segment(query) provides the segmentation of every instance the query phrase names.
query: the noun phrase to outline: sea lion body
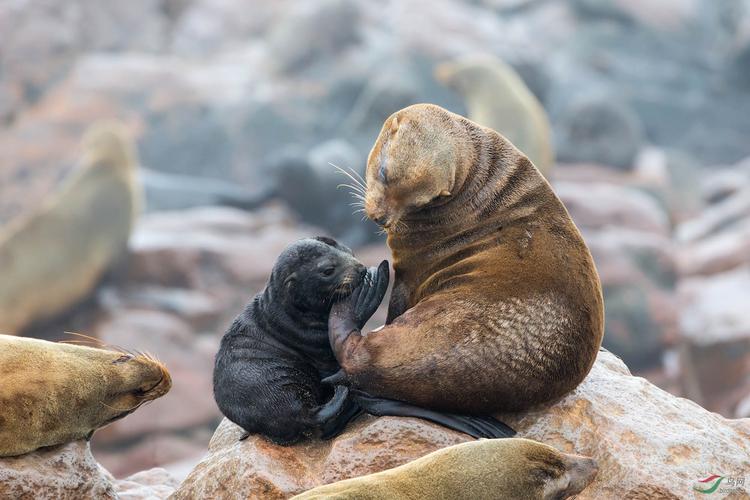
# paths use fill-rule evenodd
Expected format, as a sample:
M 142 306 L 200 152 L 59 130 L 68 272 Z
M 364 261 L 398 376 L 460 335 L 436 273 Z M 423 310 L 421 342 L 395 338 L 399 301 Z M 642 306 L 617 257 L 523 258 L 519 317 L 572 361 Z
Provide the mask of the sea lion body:
M 603 336 L 603 303 L 599 279 L 590 253 L 562 203 L 532 163 L 500 134 L 433 105 L 415 105 L 397 112 L 387 120 L 368 159 L 366 209 L 368 216 L 386 227 L 396 275 L 385 328 L 364 336 L 350 326 L 349 307 L 344 300 L 333 307 L 330 325 L 331 344 L 350 384 L 371 394 L 408 402 L 436 410 L 482 414 L 522 410 L 561 396 L 579 384 L 592 367 Z
M 42 447 L 50 446 L 90 437 L 96 429 L 133 412 L 142 404 L 166 394 L 171 386 L 171 378 L 165 366 L 147 355 L 139 355 L 13 336 L 0 335 L 0 457 L 14 456 L 30 452 Z
M 438 80 L 461 93 L 467 103 L 469 119 L 478 124 L 492 129 L 502 134 L 528 157 L 546 178 L 554 165 L 554 152 L 551 126 L 543 106 L 512 67 L 495 56 L 469 56 L 440 64 L 435 71 Z
M 516 438 L 500 440 L 483 440 L 459 444 L 433 452 L 421 458 L 392 469 L 318 487 L 292 498 L 301 500 L 328 499 L 348 500 L 411 499 L 482 500 L 505 499 L 553 500 L 564 499 L 579 493 L 592 481 L 597 472 L 596 463 L 590 458 L 562 453 L 551 447 L 531 440 Z
M 279 444 L 288 445 L 310 436 L 330 438 L 339 434 L 351 420 L 364 410 L 374 415 L 406 416 L 423 418 L 475 437 L 493 438 L 511 435 L 513 430 L 494 419 L 440 414 L 408 404 L 370 396 L 364 393 L 351 394 L 346 386 L 325 383 L 323 379 L 336 375 L 340 368 L 329 343 L 328 324 L 330 310 L 336 298 L 346 298 L 358 303 L 357 321 L 360 327 L 371 317 L 383 299 L 388 283 L 387 262 L 380 263 L 386 274 L 379 273 L 379 286 L 370 288 L 369 294 L 359 294 L 361 282 L 369 280 L 374 271 L 366 269 L 346 247 L 329 238 L 317 237 L 298 241 L 286 248 L 276 262 L 267 285 L 235 320 L 223 338 L 216 359 L 214 373 L 214 397 L 222 413 L 250 434 L 260 434 Z
M 95 286 L 102 275 L 124 251 L 138 210 L 140 195 L 136 178 L 136 163 L 132 145 L 119 127 L 112 125 L 96 125 L 85 135 L 83 142 L 83 156 L 77 168 L 64 182 L 60 189 L 34 212 L 15 220 L 2 229 L 0 238 L 0 333 L 16 335 L 31 323 L 49 318 L 64 311 L 84 298 Z
M 214 377 L 214 397 L 224 415 L 250 433 L 263 435 L 279 444 L 290 444 L 315 433 L 328 437 L 341 431 L 348 421 L 361 412 L 341 386 L 335 392 L 331 386 L 321 383 L 322 379 L 336 372 L 339 368 L 328 342 L 327 321 L 332 301 L 337 293 L 345 293 L 357 285 L 366 271 L 365 266 L 355 259 L 350 250 L 331 239 L 322 237 L 300 240 L 287 247 L 276 262 L 267 285 L 235 320 L 224 336 L 215 362 Z

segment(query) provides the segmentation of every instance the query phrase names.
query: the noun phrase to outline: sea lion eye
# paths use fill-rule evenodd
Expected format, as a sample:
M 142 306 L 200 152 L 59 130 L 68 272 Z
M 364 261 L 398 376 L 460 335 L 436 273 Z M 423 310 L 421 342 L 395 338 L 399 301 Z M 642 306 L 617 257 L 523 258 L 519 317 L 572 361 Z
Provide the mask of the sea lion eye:
M 323 269 L 321 272 L 324 276 L 329 276 L 333 275 L 335 271 L 335 267 L 331 266 Z
M 123 354 L 123 355 L 113 361 L 112 364 L 119 364 L 124 363 L 132 359 L 134 357 L 131 355 L 127 354 Z

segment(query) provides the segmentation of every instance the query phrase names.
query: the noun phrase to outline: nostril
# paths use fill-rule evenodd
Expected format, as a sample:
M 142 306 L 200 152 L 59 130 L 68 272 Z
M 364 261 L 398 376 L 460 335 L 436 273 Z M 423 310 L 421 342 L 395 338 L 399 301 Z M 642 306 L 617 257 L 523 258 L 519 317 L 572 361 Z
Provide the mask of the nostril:
M 373 221 L 377 224 L 381 226 L 385 226 L 387 222 L 387 217 L 384 215 L 376 218 L 373 218 Z

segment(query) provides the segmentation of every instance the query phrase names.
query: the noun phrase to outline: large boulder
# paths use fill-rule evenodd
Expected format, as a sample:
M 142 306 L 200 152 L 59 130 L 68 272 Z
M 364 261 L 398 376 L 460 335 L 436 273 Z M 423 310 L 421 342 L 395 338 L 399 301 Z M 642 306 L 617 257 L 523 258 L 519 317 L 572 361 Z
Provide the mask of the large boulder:
M 620 497 L 645 498 L 652 492 L 684 498 L 691 494 L 694 483 L 718 471 L 747 470 L 750 466 L 750 420 L 730 420 L 709 412 L 692 402 L 668 394 L 641 378 L 631 376 L 626 366 L 612 354 L 602 350 L 591 373 L 577 389 L 559 401 L 523 414 L 507 414 L 500 417 L 519 431 L 520 436 L 544 442 L 564 451 L 595 457 L 600 468 L 597 478 L 578 498 L 587 499 Z M 286 498 L 318 485 L 379 471 L 405 463 L 432 451 L 468 440 L 466 436 L 418 419 L 390 417 L 375 418 L 368 416 L 359 419 L 340 436 L 332 441 L 308 441 L 289 447 L 277 446 L 256 435 L 241 442 L 242 429 L 225 420 L 218 428 L 211 442 L 208 455 L 190 474 L 175 494 L 176 499 L 201 498 Z

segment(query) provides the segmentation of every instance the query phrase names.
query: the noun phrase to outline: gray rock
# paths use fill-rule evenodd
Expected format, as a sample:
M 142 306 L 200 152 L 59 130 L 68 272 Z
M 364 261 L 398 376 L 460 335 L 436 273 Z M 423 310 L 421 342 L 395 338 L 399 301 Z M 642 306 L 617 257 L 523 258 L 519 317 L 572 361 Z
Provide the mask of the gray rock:
M 623 169 L 631 169 L 636 156 L 643 143 L 643 135 L 640 121 L 636 114 L 624 104 L 612 98 L 597 98 L 578 101 L 568 108 L 558 122 L 557 151 L 560 162 L 592 162 Z

